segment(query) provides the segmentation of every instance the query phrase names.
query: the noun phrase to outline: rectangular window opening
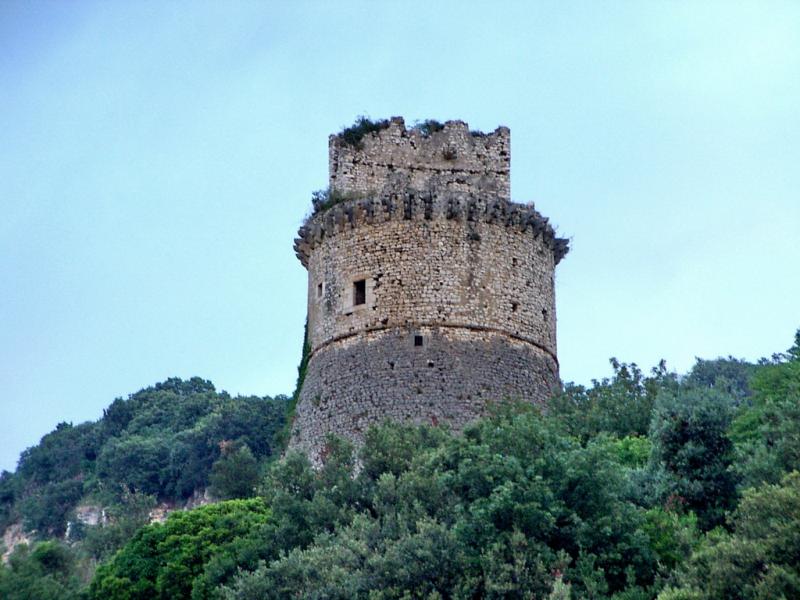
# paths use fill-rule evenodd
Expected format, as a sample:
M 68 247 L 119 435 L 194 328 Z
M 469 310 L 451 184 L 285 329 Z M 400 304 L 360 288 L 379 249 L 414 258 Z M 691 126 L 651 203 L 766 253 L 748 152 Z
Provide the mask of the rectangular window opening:
M 362 279 L 353 282 L 353 306 L 362 305 L 366 303 L 366 279 Z
M 414 345 L 415 347 L 419 347 L 423 346 L 423 336 L 421 335 L 415 335 L 414 338 Z
M 317 298 L 322 298 L 323 294 L 323 283 L 319 283 L 317 286 Z

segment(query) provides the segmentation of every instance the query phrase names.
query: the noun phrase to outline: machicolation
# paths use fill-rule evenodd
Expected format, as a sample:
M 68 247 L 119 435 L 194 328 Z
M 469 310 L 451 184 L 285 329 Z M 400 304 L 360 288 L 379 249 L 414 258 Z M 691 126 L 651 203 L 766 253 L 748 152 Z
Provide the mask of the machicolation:
M 329 193 L 315 201 L 314 211 L 299 230 L 294 249 L 308 272 L 308 363 L 295 414 L 290 447 L 306 450 L 316 463 L 324 449 L 326 434 L 335 433 L 359 441 L 369 426 L 387 419 L 443 424 L 459 429 L 485 412 L 488 403 L 511 399 L 542 403 L 559 383 L 554 288 L 555 267 L 568 251 L 567 240 L 558 238 L 546 219 L 529 205 L 510 202 L 510 131 L 503 126 L 488 134 L 471 133 L 466 123 L 452 120 L 439 127 L 406 128 L 403 119 L 396 117 L 366 132 L 353 144 L 337 134 L 329 137 Z

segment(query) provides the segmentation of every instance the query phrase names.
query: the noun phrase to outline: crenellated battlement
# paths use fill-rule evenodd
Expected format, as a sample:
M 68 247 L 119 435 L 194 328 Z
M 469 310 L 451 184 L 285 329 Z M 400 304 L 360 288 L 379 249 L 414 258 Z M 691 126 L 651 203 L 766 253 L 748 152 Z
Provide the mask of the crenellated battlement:
M 553 251 L 555 265 L 567 254 L 569 248 L 567 239 L 557 237 L 553 226 L 533 206 L 508 201 L 499 196 L 478 195 L 473 192 L 446 192 L 417 191 L 401 186 L 388 186 L 382 194 L 365 198 L 345 200 L 311 217 L 299 230 L 294 246 L 296 254 L 303 265 L 307 267 L 309 255 L 322 240 L 361 226 L 370 226 L 394 220 L 425 221 L 441 219 L 491 223 L 531 233 L 533 239 L 541 237 L 546 246 Z
M 486 134 L 471 131 L 465 122 L 456 120 L 432 127 L 406 127 L 402 117 L 395 117 L 385 122 L 385 128 L 365 134 L 355 145 L 341 134 L 329 136 L 329 188 L 343 194 L 368 194 L 382 189 L 389 176 L 402 173 L 408 177 L 410 186 L 416 189 L 434 191 L 452 191 L 493 193 L 506 200 L 510 200 L 510 130 L 506 127 L 498 127 L 494 132 Z

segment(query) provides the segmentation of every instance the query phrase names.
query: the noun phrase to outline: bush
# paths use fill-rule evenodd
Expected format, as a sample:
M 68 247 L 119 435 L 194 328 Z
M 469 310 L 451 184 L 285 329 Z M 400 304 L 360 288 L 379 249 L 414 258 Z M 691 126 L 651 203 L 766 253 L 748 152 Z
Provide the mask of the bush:
M 98 560 L 104 560 L 110 557 L 130 540 L 140 528 L 149 523 L 151 510 L 156 506 L 155 498 L 139 492 L 124 490 L 119 502 L 109 507 L 106 511 L 107 521 L 93 526 L 85 526 L 83 538 L 81 546 L 82 550 L 92 558 Z
M 211 382 L 196 377 L 188 380 L 172 378 L 112 403 L 98 422 L 76 425 L 61 423 L 38 444 L 22 453 L 17 472 L 0 474 L 0 529 L 21 518 L 28 530 L 36 530 L 38 537 L 63 536 L 69 514 L 83 498 L 110 507 L 124 501 L 123 495 L 130 489 L 164 500 L 180 500 L 207 486 L 213 463 L 220 457 L 220 442 L 230 441 L 239 446 L 246 445 L 258 463 L 266 461 L 279 446 L 278 433 L 284 429 L 288 398 L 231 397 L 225 392 L 217 392 Z

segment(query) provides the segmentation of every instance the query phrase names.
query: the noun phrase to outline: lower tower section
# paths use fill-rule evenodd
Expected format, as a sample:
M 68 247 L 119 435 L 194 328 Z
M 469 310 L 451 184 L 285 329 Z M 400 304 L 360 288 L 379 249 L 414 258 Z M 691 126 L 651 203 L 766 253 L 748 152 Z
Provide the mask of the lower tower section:
M 558 384 L 557 361 L 548 351 L 502 332 L 461 327 L 421 326 L 387 329 L 334 341 L 321 348 L 311 357 L 296 411 L 291 447 L 306 452 L 315 463 L 323 456 L 326 436 L 331 433 L 360 442 L 369 427 L 387 420 L 448 426 L 456 431 L 485 414 L 491 403 L 516 400 L 542 404 Z

